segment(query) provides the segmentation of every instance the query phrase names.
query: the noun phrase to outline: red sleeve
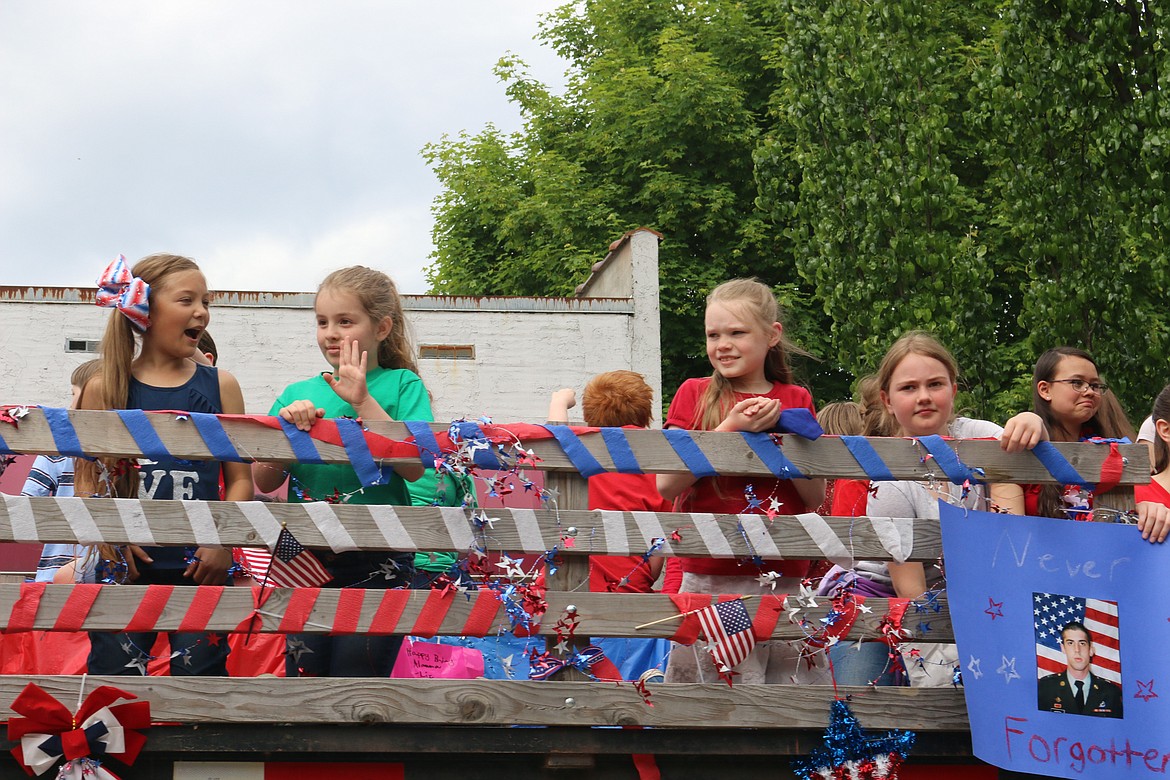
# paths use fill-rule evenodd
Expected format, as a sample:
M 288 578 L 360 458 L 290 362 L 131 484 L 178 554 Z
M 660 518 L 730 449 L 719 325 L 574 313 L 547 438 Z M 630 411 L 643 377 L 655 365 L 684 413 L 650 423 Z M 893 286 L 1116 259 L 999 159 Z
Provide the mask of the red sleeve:
M 1157 481 L 1152 481 L 1147 484 L 1134 485 L 1135 499 L 1135 503 L 1140 502 L 1149 502 L 1160 503 L 1170 507 L 1170 494 Z
M 801 388 L 804 392 L 807 398 L 805 406 L 815 417 L 816 413 L 816 408 L 811 394 L 806 388 Z
M 782 402 L 783 408 L 804 408 L 808 410 L 815 416 L 816 412 L 814 403 L 810 392 L 804 387 L 796 385 L 777 384 L 774 392 L 768 395 L 777 398 Z
M 679 593 L 683 577 L 683 573 L 680 559 L 672 557 L 666 560 L 663 579 L 662 593 Z
M 835 482 L 833 499 L 830 512 L 832 516 L 843 517 L 861 517 L 866 515 L 868 493 L 870 485 L 869 480 L 839 479 Z
M 671 402 L 665 422 L 664 427 L 674 427 L 688 429 L 692 429 L 694 425 L 695 415 L 701 393 L 710 379 L 688 379 L 680 387 Z

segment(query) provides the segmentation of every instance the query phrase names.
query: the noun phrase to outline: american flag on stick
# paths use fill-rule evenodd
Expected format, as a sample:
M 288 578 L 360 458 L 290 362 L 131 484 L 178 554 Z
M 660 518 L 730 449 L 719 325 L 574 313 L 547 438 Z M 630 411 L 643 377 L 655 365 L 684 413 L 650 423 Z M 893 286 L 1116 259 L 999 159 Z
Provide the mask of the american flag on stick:
M 737 599 L 733 601 L 721 602 L 698 611 L 697 615 L 703 632 L 709 643 L 708 649 L 721 671 L 728 671 L 744 660 L 750 653 L 756 642 L 750 617 L 742 599 Z
M 239 566 L 243 567 L 256 583 L 263 581 L 267 575 L 268 569 L 271 563 L 272 553 L 266 548 L 250 547 L 233 548 L 233 556 L 235 561 Z
M 333 578 L 314 555 L 303 547 L 291 532 L 286 528 L 282 528 L 279 535 L 265 579 L 265 583 L 277 587 L 298 587 L 309 588 L 318 587 Z
M 1061 631 L 1067 623 L 1073 621 L 1083 623 L 1091 635 L 1094 653 L 1090 672 L 1107 680 L 1121 684 L 1118 611 L 1116 602 L 1090 598 L 1081 598 L 1057 594 L 1033 593 L 1038 677 L 1065 671 L 1067 662 L 1061 644 Z

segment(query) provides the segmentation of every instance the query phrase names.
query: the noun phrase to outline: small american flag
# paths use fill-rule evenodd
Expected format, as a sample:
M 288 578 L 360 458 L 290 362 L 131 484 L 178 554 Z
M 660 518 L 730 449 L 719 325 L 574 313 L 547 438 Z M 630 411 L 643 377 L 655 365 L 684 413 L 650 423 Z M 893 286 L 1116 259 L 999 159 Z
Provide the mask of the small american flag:
M 1061 630 L 1070 621 L 1082 622 L 1090 632 L 1094 652 L 1091 669 L 1092 673 L 1117 684 L 1121 683 L 1117 602 L 1052 594 L 1033 593 L 1038 677 L 1066 671 L 1066 659 L 1061 646 Z
M 272 554 L 267 548 L 249 547 L 233 548 L 233 556 L 236 563 L 244 568 L 254 581 L 261 582 L 266 577 L 272 558 Z
M 287 528 L 281 529 L 266 577 L 266 582 L 276 587 L 298 587 L 309 588 L 318 587 L 333 578 L 314 555 L 303 547 Z
M 708 649 L 721 671 L 728 671 L 744 660 L 755 646 L 755 637 L 752 631 L 752 623 L 742 599 L 737 600 L 718 603 L 701 610 L 697 614 L 703 632 L 709 643 Z

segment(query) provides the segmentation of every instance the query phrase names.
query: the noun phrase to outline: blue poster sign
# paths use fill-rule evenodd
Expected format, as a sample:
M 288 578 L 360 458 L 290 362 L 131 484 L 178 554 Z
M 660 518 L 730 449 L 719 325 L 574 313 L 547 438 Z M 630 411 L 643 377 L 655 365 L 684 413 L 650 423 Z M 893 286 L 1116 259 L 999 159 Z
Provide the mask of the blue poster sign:
M 1170 568 L 1170 546 L 1146 543 L 1135 526 L 1027 517 L 969 511 L 943 504 L 940 508 L 949 606 L 957 644 L 975 755 L 1001 768 L 1051 777 L 1108 779 L 1166 775 L 1170 766 L 1170 677 L 1165 648 L 1170 647 L 1170 601 L 1165 584 Z

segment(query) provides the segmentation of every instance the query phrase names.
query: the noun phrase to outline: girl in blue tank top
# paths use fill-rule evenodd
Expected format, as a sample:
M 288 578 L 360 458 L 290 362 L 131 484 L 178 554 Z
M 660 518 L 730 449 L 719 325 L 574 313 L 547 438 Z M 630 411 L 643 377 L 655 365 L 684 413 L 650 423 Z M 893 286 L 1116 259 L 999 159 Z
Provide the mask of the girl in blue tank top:
M 114 308 L 102 340 L 102 372 L 85 385 L 77 407 L 83 409 L 180 410 L 211 413 L 244 413 L 244 403 L 238 382 L 228 373 L 194 361 L 197 344 L 210 319 L 208 285 L 197 265 L 188 258 L 163 254 L 146 257 L 129 270 L 122 256 L 109 266 L 99 281 L 98 304 Z M 76 495 L 85 496 L 139 497 L 145 499 L 218 500 L 221 468 L 226 500 L 245 501 L 255 496 L 247 464 L 168 460 L 139 462 L 139 469 L 119 469 L 115 465 L 79 461 L 76 470 Z M 125 548 L 102 547 L 104 578 L 139 584 L 224 585 L 232 562 L 230 549 L 202 547 L 192 552 L 179 547 L 143 548 L 131 545 Z M 114 634 L 92 633 L 88 671 L 97 674 L 144 674 L 157 635 L 150 633 Z M 213 635 L 171 633 L 171 675 L 226 675 L 227 644 Z

